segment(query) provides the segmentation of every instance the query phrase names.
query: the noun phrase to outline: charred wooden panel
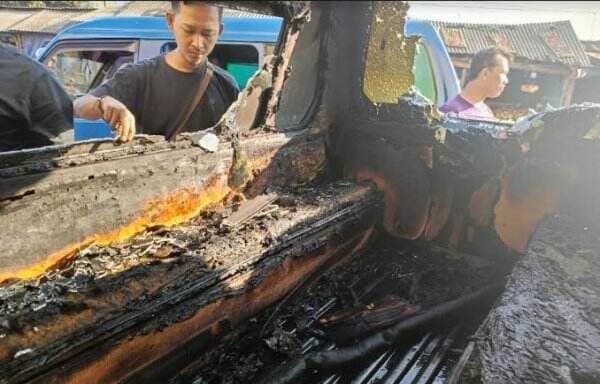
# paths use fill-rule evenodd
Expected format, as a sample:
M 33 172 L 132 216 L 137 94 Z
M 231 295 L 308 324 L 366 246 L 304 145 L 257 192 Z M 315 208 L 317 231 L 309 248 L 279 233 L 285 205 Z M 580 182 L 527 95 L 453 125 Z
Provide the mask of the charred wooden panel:
M 37 283 L 20 282 L 2 288 L 4 319 L 9 326 L 3 329 L 0 351 L 2 379 L 8 383 L 35 379 L 41 382 L 110 382 L 120 380 L 156 361 L 187 341 L 205 332 L 218 334 L 226 324 L 232 326 L 281 298 L 318 268 L 348 256 L 365 243 L 380 212 L 378 193 L 370 186 L 354 186 L 343 183 L 286 196 L 271 211 L 233 228 L 220 226 L 223 217 L 229 213 L 225 210 L 171 229 L 157 229 L 135 237 L 129 243 L 107 247 L 92 247 L 79 251 L 69 268 L 55 271 Z
M 96 150 L 88 144 L 80 145 L 88 150 L 48 160 L 29 161 L 14 165 L 11 158 L 5 159 L 7 167 L 1 170 L 5 176 L 1 179 L 2 216 L 7 226 L 0 236 L 3 255 L 0 259 L 0 276 L 5 279 L 15 276 L 34 277 L 72 254 L 79 248 L 93 243 L 106 244 L 124 239 L 149 227 L 160 225 L 173 225 L 195 216 L 208 205 L 218 203 L 230 192 L 229 176 L 233 152 L 225 142 L 217 153 L 207 153 L 187 142 L 168 145 L 158 139 L 157 143 L 134 142 L 129 148 L 115 147 Z M 319 154 L 322 150 L 322 142 L 317 138 L 295 137 L 291 135 L 266 135 L 240 141 L 246 158 L 243 167 L 250 183 L 267 168 L 269 174 L 256 182 L 258 186 L 279 185 L 292 182 L 301 183 L 318 171 Z M 295 161 L 278 162 L 296 157 L 295 153 L 316 160 L 315 167 Z M 31 169 L 35 167 L 56 167 L 48 172 L 32 173 Z M 30 271 L 20 275 L 18 271 L 29 267 Z M 254 190 L 260 194 L 262 190 L 257 186 Z
M 600 145 L 600 141 L 583 138 L 600 120 L 600 107 L 575 107 L 538 116 L 538 125 L 529 129 L 524 135 L 512 136 L 507 139 L 497 139 L 479 127 L 468 122 L 454 121 L 445 128 L 446 121 L 427 120 L 427 111 L 415 101 L 404 99 L 404 110 L 412 110 L 411 114 L 399 114 L 401 122 L 347 121 L 331 129 L 328 138 L 328 157 L 344 176 L 360 180 L 371 179 L 386 193 L 385 229 L 391 234 L 403 238 L 433 240 L 479 253 L 523 252 L 538 223 L 552 213 L 570 207 L 586 217 L 583 209 L 574 207 L 585 200 L 595 208 L 588 212 L 586 222 L 594 221 L 591 217 L 599 217 L 595 195 L 600 194 L 600 188 L 592 164 L 600 164 L 596 152 Z M 445 129 L 444 140 L 436 140 L 436 131 Z M 525 142 L 531 149 L 525 152 L 520 149 Z

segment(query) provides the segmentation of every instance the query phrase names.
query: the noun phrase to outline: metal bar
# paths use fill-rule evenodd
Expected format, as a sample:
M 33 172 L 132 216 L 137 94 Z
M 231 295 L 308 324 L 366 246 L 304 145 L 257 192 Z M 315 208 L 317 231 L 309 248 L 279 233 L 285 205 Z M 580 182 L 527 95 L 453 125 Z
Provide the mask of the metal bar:
M 363 383 L 367 380 L 371 378 L 374 374 L 378 372 L 382 366 L 384 366 L 388 363 L 390 359 L 393 354 L 393 350 L 388 350 L 382 354 L 376 359 L 355 378 L 350 382 L 353 384 L 358 384 Z
M 401 361 L 386 378 L 385 383 L 394 383 L 403 376 L 403 375 L 408 368 L 413 366 L 419 357 L 424 353 L 424 349 L 428 346 L 432 344 L 431 339 L 432 338 L 431 334 L 426 334 L 423 338 L 406 353 L 404 357 Z M 432 341 L 435 343 L 436 339 Z
M 432 380 L 435 376 L 438 370 L 441 363 L 445 357 L 448 350 L 454 342 L 456 335 L 458 331 L 458 327 L 455 327 L 450 333 L 443 342 L 440 347 L 432 358 L 427 367 L 419 379 L 416 384 L 426 384 Z
M 443 336 L 435 336 L 432 341 L 427 344 L 425 348 L 419 356 L 414 360 L 412 365 L 410 369 L 404 374 L 401 381 L 398 382 L 401 384 L 413 384 L 417 378 L 421 375 L 423 367 L 426 366 L 427 359 L 429 359 L 437 348 L 439 348 L 442 343 L 444 339 Z M 386 383 L 391 383 L 391 381 L 386 381 Z
M 467 346 L 464 350 L 459 360 L 456 364 L 449 377 L 448 376 L 447 384 L 457 384 L 460 377 L 466 365 L 469 360 L 474 349 L 475 343 L 472 341 L 470 341 Z

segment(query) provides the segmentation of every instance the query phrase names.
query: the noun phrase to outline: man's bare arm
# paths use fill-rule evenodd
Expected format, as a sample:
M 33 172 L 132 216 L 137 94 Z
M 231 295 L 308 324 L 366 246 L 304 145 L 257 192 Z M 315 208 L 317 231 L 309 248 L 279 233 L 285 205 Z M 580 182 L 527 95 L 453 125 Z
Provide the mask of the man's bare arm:
M 82 118 L 90 120 L 103 119 L 117 132 L 117 139 L 123 141 L 130 141 L 135 134 L 136 129 L 135 124 L 135 119 L 133 115 L 123 103 L 109 96 L 105 96 L 100 98 L 92 95 L 84 95 L 73 102 L 75 115 Z

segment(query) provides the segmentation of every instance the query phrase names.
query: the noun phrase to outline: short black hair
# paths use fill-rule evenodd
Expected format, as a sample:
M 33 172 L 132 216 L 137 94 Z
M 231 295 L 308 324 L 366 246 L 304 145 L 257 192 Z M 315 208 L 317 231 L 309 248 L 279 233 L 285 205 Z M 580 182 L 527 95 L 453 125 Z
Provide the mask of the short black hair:
M 187 5 L 199 4 L 209 6 L 216 7 L 218 10 L 219 21 L 222 21 L 223 13 L 223 8 L 220 6 L 214 5 L 207 2 L 201 1 L 171 1 L 171 8 L 174 13 L 178 12 L 180 8 L 180 3 L 184 3 L 182 4 Z
M 487 68 L 491 68 L 495 67 L 498 63 L 497 57 L 500 56 L 505 57 L 510 63 L 512 60 L 512 54 L 505 50 L 496 46 L 483 49 L 479 51 L 472 57 L 470 67 L 467 75 L 466 82 L 473 80 L 478 76 L 483 69 Z

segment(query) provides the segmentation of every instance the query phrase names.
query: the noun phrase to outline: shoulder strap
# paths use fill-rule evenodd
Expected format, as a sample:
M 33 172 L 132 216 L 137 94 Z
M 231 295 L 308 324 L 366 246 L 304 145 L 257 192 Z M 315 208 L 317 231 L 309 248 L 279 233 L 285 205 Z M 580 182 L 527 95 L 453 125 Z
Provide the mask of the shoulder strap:
M 165 135 L 167 140 L 170 140 L 176 136 L 185 126 L 189 120 L 192 114 L 197 107 L 200 103 L 204 95 L 213 76 L 214 72 L 211 62 L 207 62 L 207 67 L 206 72 L 202 79 L 192 100 L 179 123 L 173 125 Z

